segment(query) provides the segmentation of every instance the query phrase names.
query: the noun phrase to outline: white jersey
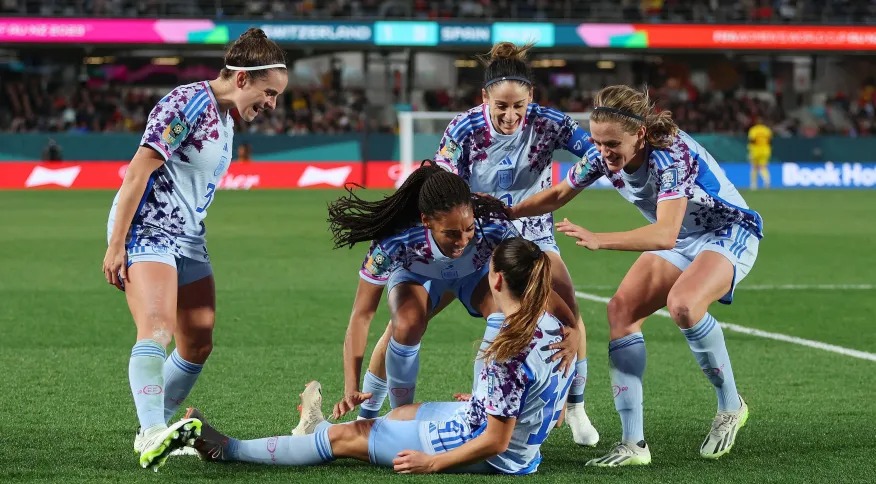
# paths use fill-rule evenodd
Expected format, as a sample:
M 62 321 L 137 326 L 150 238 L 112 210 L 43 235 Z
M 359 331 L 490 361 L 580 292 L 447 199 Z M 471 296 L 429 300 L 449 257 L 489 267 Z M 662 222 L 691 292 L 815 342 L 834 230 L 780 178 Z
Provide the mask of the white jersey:
M 439 164 L 459 175 L 469 184 L 473 192 L 487 193 L 501 200 L 510 206 L 552 186 L 552 164 L 554 151 L 564 149 L 582 157 L 590 146 L 589 133 L 580 128 L 577 122 L 562 112 L 533 103 L 528 106 L 525 118 L 514 134 L 506 135 L 495 130 L 490 121 L 489 107 L 486 103 L 456 116 L 449 124 L 434 159 Z M 535 241 L 553 236 L 553 221 L 551 213 L 539 216 L 523 218 L 513 221 L 523 237 Z
M 596 148 L 589 149 L 585 157 L 573 166 L 567 174 L 566 181 L 573 189 L 582 189 L 592 184 L 602 176 L 606 176 L 621 195 L 636 206 L 650 223 L 656 222 L 657 205 L 660 201 L 684 198 L 688 199 L 687 211 L 678 236 L 679 240 L 739 224 L 758 238 L 763 237 L 763 222 L 761 216 L 750 208 L 715 160 L 703 147 L 684 132 L 680 132 L 668 148 L 658 149 L 648 146 L 648 160 L 634 173 L 627 173 L 622 170 L 618 173 L 611 173 Z
M 152 174 L 133 218 L 127 243 L 129 251 L 139 246 L 149 245 L 153 248 L 162 248 L 175 255 L 205 261 L 209 260 L 206 248 L 204 219 L 217 187 L 230 164 L 233 139 L 233 120 L 228 112 L 220 112 L 218 104 L 208 82 L 203 81 L 175 88 L 156 105 L 149 116 L 141 144 L 158 151 L 166 162 Z M 117 192 L 110 214 L 110 220 L 114 219 L 118 196 Z
M 563 372 L 555 371 L 557 363 L 548 361 L 556 350 L 546 350 L 547 346 L 560 340 L 562 324 L 550 314 L 544 313 L 540 318 L 530 343 L 519 355 L 504 362 L 488 362 L 479 374 L 470 404 L 465 408 L 463 419 L 471 430 L 471 438 L 477 437 L 486 427 L 487 415 L 516 418 L 516 422 L 508 449 L 495 457 L 488 459 L 488 463 L 503 473 L 516 474 L 529 474 L 535 472 L 541 460 L 540 446 L 554 427 L 564 406 L 573 375 L 564 376 Z M 503 324 L 505 315 L 498 313 L 489 316 L 487 324 Z

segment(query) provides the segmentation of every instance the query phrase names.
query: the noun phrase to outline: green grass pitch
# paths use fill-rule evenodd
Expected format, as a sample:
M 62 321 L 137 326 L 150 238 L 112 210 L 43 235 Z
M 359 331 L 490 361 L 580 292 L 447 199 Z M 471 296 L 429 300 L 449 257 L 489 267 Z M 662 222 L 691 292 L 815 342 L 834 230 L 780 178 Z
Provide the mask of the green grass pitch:
M 105 220 L 113 194 L 109 192 L 0 192 L 0 482 L 205 482 L 217 480 L 312 483 L 411 479 L 353 461 L 302 469 L 207 464 L 188 457 L 172 458 L 158 474 L 139 469 L 131 447 L 137 423 L 127 380 L 127 364 L 135 332 L 123 295 L 105 283 L 100 268 L 105 249 Z M 555 430 L 542 448 L 544 459 L 537 475 L 526 480 L 562 483 L 694 482 L 739 483 L 792 482 L 876 482 L 876 362 L 756 336 L 724 331 L 739 387 L 751 408 L 751 417 L 731 453 L 716 462 L 700 459 L 697 450 L 715 411 L 714 393 L 697 366 L 677 328 L 666 318 L 654 315 L 644 328 L 649 359 L 645 380 L 645 425 L 654 460 L 650 468 L 586 469 L 583 462 L 605 452 L 621 433 L 612 400 L 607 368 L 607 328 L 604 303 L 580 301 L 589 337 L 588 411 L 603 438 L 596 450 L 574 446 L 568 428 Z M 208 219 L 209 245 L 217 283 L 218 312 L 214 351 L 187 403 L 201 407 L 216 427 L 236 437 L 251 438 L 286 433 L 294 426 L 298 391 L 307 380 L 321 380 L 327 408 L 342 392 L 341 347 L 364 247 L 332 251 L 324 207 L 339 191 L 219 192 Z M 876 191 L 775 191 L 744 194 L 752 207 L 763 213 L 766 233 L 755 268 L 739 289 L 732 307 L 712 306 L 718 320 L 876 354 Z M 484 326 L 455 305 L 432 322 L 423 342 L 417 400 L 444 400 L 469 386 L 475 342 Z M 636 254 L 586 251 L 563 239 L 560 244 L 576 285 L 582 292 L 609 297 Z M 642 216 L 613 192 L 592 190 L 581 195 L 558 214 L 596 231 L 625 230 L 643 224 Z M 505 482 L 512 478 L 468 476 L 419 477 L 418 482 Z M 372 345 L 389 317 L 384 304 L 371 327 Z

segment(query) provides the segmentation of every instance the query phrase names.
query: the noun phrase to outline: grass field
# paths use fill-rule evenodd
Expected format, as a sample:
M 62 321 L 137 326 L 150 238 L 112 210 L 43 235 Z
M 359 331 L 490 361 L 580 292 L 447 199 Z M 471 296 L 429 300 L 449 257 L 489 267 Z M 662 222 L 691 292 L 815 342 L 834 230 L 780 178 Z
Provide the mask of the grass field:
M 214 480 L 313 483 L 405 478 L 361 463 L 347 462 L 302 469 L 206 464 L 189 457 L 174 458 L 157 474 L 139 469 L 131 446 L 137 422 L 127 381 L 127 364 L 135 332 L 122 295 L 104 281 L 100 268 L 105 248 L 105 222 L 112 192 L 0 192 L 0 465 L 0 482 L 22 481 L 83 482 L 205 482 Z M 644 327 L 649 359 L 645 382 L 645 423 L 654 461 L 648 468 L 604 470 L 583 467 L 584 461 L 604 453 L 621 434 L 608 379 L 605 305 L 582 299 L 582 312 L 588 327 L 590 358 L 587 397 L 589 413 L 603 437 L 597 449 L 576 448 L 566 427 L 553 432 L 543 448 L 544 460 L 534 481 L 619 483 L 636 482 L 876 482 L 876 362 L 790 343 L 725 330 L 739 388 L 751 407 L 751 417 L 732 453 L 715 463 L 698 458 L 698 447 L 715 412 L 714 393 L 694 361 L 681 334 L 667 318 L 657 315 Z M 341 346 L 364 248 L 331 251 L 324 204 L 339 194 L 335 191 L 222 192 L 209 210 L 209 245 L 218 287 L 218 314 L 214 351 L 187 403 L 198 405 L 217 427 L 237 437 L 250 438 L 287 433 L 294 424 L 297 394 L 305 381 L 320 379 L 326 401 L 334 401 L 342 392 Z M 766 225 L 757 265 L 739 289 L 733 306 L 712 308 L 720 321 L 876 354 L 876 249 L 876 192 L 858 191 L 745 193 L 750 204 L 762 213 Z M 454 306 L 434 320 L 424 339 L 417 400 L 444 400 L 470 386 L 470 362 L 484 325 Z M 636 254 L 585 251 L 562 239 L 561 246 L 577 287 L 594 297 L 609 297 Z M 623 230 L 641 225 L 642 216 L 613 192 L 593 191 L 582 195 L 559 214 L 595 230 Z M 480 482 L 511 479 L 470 476 L 421 477 L 417 482 Z M 383 306 L 372 326 L 372 345 L 389 315 Z

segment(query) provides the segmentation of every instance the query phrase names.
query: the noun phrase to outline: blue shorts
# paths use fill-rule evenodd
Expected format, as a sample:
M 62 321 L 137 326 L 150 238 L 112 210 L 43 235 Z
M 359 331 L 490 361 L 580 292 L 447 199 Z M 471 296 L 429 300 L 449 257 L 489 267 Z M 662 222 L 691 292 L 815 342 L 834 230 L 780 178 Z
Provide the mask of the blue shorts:
M 479 311 L 473 307 L 471 300 L 473 292 L 483 278 L 487 276 L 489 271 L 489 266 L 485 265 L 480 270 L 461 278 L 448 280 L 431 278 L 414 273 L 404 269 L 399 269 L 393 272 L 388 279 L 386 287 L 388 295 L 396 285 L 403 283 L 413 283 L 423 286 L 429 294 L 429 312 L 433 313 L 441 300 L 443 294 L 448 291 L 454 293 L 459 301 L 463 304 L 470 314 L 475 317 L 482 317 Z
M 182 287 L 191 283 L 212 275 L 213 273 L 210 262 L 200 261 L 190 258 L 182 256 L 176 256 L 164 247 L 147 246 L 140 245 L 128 248 L 128 267 L 138 262 L 157 262 L 169 265 L 177 270 L 178 278 L 178 287 Z
M 391 420 L 384 417 L 374 420 L 369 436 L 368 446 L 369 456 L 369 461 L 373 464 L 385 467 L 393 467 L 393 461 L 402 450 L 412 450 L 422 452 L 430 455 L 445 452 L 460 445 L 464 442 L 474 437 L 463 422 L 455 420 L 444 422 L 417 420 Z M 499 471 L 484 461 L 447 471 L 453 473 L 495 474 Z M 432 441 L 435 433 L 439 429 L 454 429 L 453 447 L 448 443 L 447 447 L 440 443 L 433 445 Z
M 650 251 L 652 253 L 670 262 L 682 271 L 686 270 L 696 257 L 703 251 L 713 251 L 722 254 L 730 261 L 734 268 L 734 274 L 730 290 L 718 300 L 722 303 L 729 304 L 733 301 L 733 294 L 737 284 L 747 276 L 756 260 L 759 246 L 759 239 L 751 232 L 739 224 L 716 231 L 688 237 L 677 242 L 676 247 L 670 250 Z
M 468 404 L 465 402 L 424 402 L 420 404 L 414 420 L 425 421 L 442 421 L 451 419 L 463 408 Z

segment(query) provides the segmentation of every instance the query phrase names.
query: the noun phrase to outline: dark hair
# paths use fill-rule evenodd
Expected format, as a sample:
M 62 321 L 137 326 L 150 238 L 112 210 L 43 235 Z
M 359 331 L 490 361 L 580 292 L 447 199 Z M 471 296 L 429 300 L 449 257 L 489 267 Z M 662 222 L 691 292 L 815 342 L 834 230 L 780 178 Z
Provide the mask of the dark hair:
M 263 30 L 258 28 L 250 28 L 231 44 L 224 57 L 224 64 L 239 67 L 252 67 L 276 64 L 286 64 L 286 58 L 284 50 L 275 42 L 269 39 Z M 270 70 L 281 68 L 274 68 L 254 71 L 243 71 L 252 78 L 265 78 Z M 219 76 L 224 79 L 230 78 L 235 71 L 223 67 Z
M 376 201 L 367 201 L 354 194 L 351 186 L 346 187 L 348 194 L 329 204 L 328 208 L 330 228 L 336 248 L 347 246 L 351 247 L 358 242 L 379 240 L 420 223 L 422 214 L 428 217 L 449 211 L 456 207 L 467 204 L 473 205 L 475 218 L 504 217 L 504 205 L 498 200 L 473 196 L 468 185 L 462 178 L 439 167 L 431 160 L 424 160 L 420 167 L 411 173 L 405 181 L 394 193 Z
M 532 89 L 532 72 L 526 60 L 528 51 L 535 45 L 531 42 L 520 47 L 510 42 L 499 42 L 493 46 L 489 54 L 479 57 L 485 66 L 484 73 L 484 88 L 489 91 L 497 84 L 503 82 L 503 77 L 508 81 L 515 81 L 528 88 Z
M 514 357 L 524 350 L 531 340 L 541 315 L 547 310 L 551 292 L 551 265 L 549 257 L 534 243 L 521 237 L 503 240 L 495 249 L 492 256 L 492 265 L 494 272 L 501 273 L 510 293 L 520 301 L 519 310 L 507 316 L 502 328 L 495 338 L 484 351 L 482 357 L 485 361 L 490 360 L 504 361 Z
M 646 140 L 652 146 L 658 148 L 666 148 L 671 145 L 679 130 L 672 118 L 671 112 L 666 110 L 656 112 L 654 103 L 650 99 L 647 88 L 641 91 L 625 85 L 612 85 L 604 88 L 597 92 L 594 99 L 595 108 L 590 117 L 590 122 L 618 122 L 626 132 L 633 134 L 644 125 L 646 132 Z

